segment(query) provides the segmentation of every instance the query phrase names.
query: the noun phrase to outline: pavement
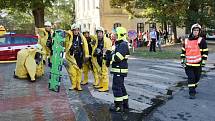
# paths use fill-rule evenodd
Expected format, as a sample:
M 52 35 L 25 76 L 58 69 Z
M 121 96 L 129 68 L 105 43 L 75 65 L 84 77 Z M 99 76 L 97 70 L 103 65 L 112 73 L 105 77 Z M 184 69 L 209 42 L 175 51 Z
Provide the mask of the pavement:
M 63 80 L 61 84 L 61 88 L 59 93 L 53 92 L 48 90 L 48 77 L 49 69 L 46 69 L 46 72 L 44 76 L 33 83 L 26 80 L 13 79 L 13 71 L 15 67 L 15 63 L 9 64 L 0 64 L 0 121 L 71 121 L 75 120 L 80 121 L 119 121 L 123 120 L 128 121 L 140 121 L 144 119 L 144 117 L 164 102 L 173 97 L 172 94 L 177 94 L 179 88 L 178 85 L 182 82 L 186 81 L 186 76 L 178 60 L 150 60 L 130 57 L 129 62 L 129 73 L 127 78 L 125 78 L 125 84 L 129 96 L 130 114 L 117 114 L 109 112 L 109 107 L 113 102 L 113 94 L 111 89 L 112 83 L 112 77 L 110 74 L 110 79 L 109 92 L 100 93 L 92 87 L 93 79 L 92 74 L 89 74 L 89 84 L 81 87 L 85 90 L 80 92 L 76 91 L 70 91 L 67 89 L 71 86 L 69 78 L 65 68 L 63 68 L 63 74 L 64 72 Z M 213 66 L 213 61 L 207 61 L 212 63 L 205 68 L 208 72 Z M 208 56 L 213 60 L 212 56 Z
M 13 72 L 15 68 L 15 63 L 11 63 L 13 64 L 0 64 L 0 121 L 75 121 L 75 116 L 73 112 L 70 107 L 65 88 L 62 86 L 60 93 L 56 93 L 48 90 L 48 73 L 46 73 L 43 77 L 38 79 L 33 83 L 26 80 L 22 80 L 13 78 Z
M 214 83 L 215 77 L 215 70 L 211 70 L 213 71 L 207 73 L 207 77 L 204 77 L 200 82 L 200 84 L 198 88 L 197 87 L 197 92 L 196 99 L 189 99 L 188 89 L 186 88 L 181 89 L 181 90 L 174 95 L 174 98 L 168 101 L 162 106 L 157 109 L 150 115 L 142 121 L 215 121 L 215 114 L 214 116 L 215 108 L 215 102 L 214 104 L 215 96 L 214 98 L 215 90 L 215 81 Z
M 159 107 L 155 110 L 142 121 L 215 121 L 215 114 L 214 116 L 215 108 L 215 102 L 214 104 L 215 96 L 214 98 L 215 90 L 215 65 L 214 67 L 210 69 L 207 73 L 203 75 L 198 86 L 197 91 L 196 99 L 189 99 L 188 88 L 184 86 L 178 91 L 174 94 L 173 99 L 167 101 L 160 107 Z M 215 53 L 209 55 L 208 61 L 208 65 L 214 65 L 215 63 Z M 210 67 L 205 67 L 208 68 Z

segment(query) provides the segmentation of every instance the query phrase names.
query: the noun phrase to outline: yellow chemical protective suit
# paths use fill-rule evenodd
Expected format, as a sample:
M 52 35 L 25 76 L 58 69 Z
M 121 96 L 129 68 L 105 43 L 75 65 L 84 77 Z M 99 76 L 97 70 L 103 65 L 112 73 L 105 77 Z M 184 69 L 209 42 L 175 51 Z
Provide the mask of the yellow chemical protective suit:
M 45 62 L 47 58 L 51 58 L 51 51 L 49 47 L 47 47 L 48 33 L 45 29 L 46 28 L 38 28 L 38 32 L 39 36 L 38 45 L 39 43 L 42 47 L 44 52 L 45 52 L 45 57 L 44 55 Z M 51 36 L 53 33 L 53 31 L 51 31 Z
M 108 67 L 106 65 L 106 61 L 104 58 L 102 61 L 102 66 L 101 68 L 99 64 L 98 63 L 97 58 L 96 56 L 92 56 L 93 71 L 94 73 L 95 83 L 97 83 L 99 84 L 94 87 L 97 88 L 101 88 L 97 90 L 101 91 L 99 92 L 104 92 L 109 90 L 108 85 L 109 87 L 109 80 Z M 104 35 L 104 49 L 109 50 L 111 51 L 112 45 L 112 43 L 110 39 L 105 37 Z M 94 54 L 98 45 L 98 39 L 96 35 L 95 36 L 91 36 L 91 37 L 95 42 L 95 46 L 92 47 L 92 55 Z M 104 57 L 104 54 L 103 55 Z
M 25 48 L 21 50 L 20 50 L 17 55 L 17 60 L 15 72 L 15 77 L 22 78 L 28 78 L 29 75 L 31 80 L 31 81 L 35 81 L 35 77 L 39 77 L 43 75 L 44 73 L 45 66 L 44 65 L 42 57 L 45 53 L 42 51 L 38 49 L 32 48 Z M 41 60 L 40 61 L 36 61 L 37 59 Z M 40 57 L 38 58 L 38 54 Z
M 4 35 L 5 33 L 6 35 L 6 30 L 4 26 L 0 25 L 0 36 Z
M 82 69 L 80 68 L 79 67 L 74 56 L 70 54 L 70 49 L 72 48 L 73 40 L 73 33 L 72 31 L 68 31 L 66 37 L 65 42 L 65 46 L 66 56 L 65 54 L 66 60 L 68 65 L 67 70 L 71 81 L 72 87 L 71 89 L 77 89 L 78 91 L 82 91 L 81 85 L 82 73 Z M 82 45 L 84 58 L 88 58 L 89 56 L 89 54 L 87 42 L 86 38 L 81 34 L 78 36 L 81 36 L 81 40 L 83 43 Z

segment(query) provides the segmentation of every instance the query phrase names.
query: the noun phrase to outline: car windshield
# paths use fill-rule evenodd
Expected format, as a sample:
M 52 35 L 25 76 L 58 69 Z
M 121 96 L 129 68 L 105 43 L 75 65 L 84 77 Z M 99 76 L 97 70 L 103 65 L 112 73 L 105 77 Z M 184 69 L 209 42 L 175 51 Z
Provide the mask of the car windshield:
M 2 36 L 0 38 L 0 46 L 3 45 L 11 44 L 10 43 L 9 38 Z
M 38 42 L 37 41 L 37 39 L 36 38 L 24 37 L 18 37 L 20 36 L 16 37 L 18 36 L 11 38 L 11 44 L 30 44 Z

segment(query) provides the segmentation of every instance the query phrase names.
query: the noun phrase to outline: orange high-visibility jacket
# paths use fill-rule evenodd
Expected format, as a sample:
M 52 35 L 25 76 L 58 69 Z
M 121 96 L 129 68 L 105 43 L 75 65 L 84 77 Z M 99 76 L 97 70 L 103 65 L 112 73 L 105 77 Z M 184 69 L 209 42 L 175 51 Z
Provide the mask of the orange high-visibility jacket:
M 185 42 L 185 48 L 186 54 L 185 52 L 186 58 L 186 62 L 190 64 L 194 64 L 199 63 L 202 59 L 201 50 L 200 52 L 199 43 L 200 43 L 202 39 L 200 36 L 198 39 L 190 41 L 191 40 L 186 39 Z

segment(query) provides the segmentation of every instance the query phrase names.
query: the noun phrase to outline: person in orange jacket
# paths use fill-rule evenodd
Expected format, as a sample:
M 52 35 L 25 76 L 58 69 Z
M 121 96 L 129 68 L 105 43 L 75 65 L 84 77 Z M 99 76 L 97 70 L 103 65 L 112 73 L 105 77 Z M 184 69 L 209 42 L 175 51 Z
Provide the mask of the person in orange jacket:
M 181 56 L 182 61 L 181 62 L 182 66 L 185 67 L 185 71 L 187 76 L 188 76 L 188 83 L 190 99 L 194 99 L 196 94 L 196 89 L 198 85 L 201 76 L 202 68 L 203 66 L 204 68 L 208 55 L 208 50 L 206 41 L 204 38 L 200 37 L 201 30 L 201 26 L 198 24 L 194 24 L 191 28 L 191 33 L 188 39 L 185 39 L 184 43 L 183 44 Z

